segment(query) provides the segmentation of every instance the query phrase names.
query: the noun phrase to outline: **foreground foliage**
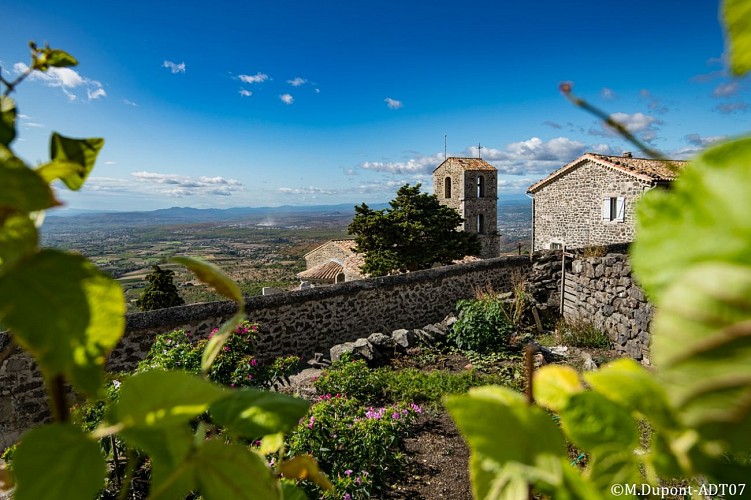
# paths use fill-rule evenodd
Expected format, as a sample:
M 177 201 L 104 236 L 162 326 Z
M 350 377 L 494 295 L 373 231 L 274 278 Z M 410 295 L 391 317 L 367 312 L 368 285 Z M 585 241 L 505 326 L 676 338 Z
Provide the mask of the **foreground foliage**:
M 107 467 L 97 440 L 115 435 L 130 448 L 148 456 L 152 467 L 150 498 L 181 498 L 196 490 L 206 499 L 242 498 L 259 499 L 300 498 L 301 492 L 278 478 L 282 474 L 289 479 L 306 477 L 326 488 L 331 486 L 310 457 L 294 457 L 270 468 L 263 455 L 245 445 L 245 440 L 271 440 L 294 427 L 309 407 L 303 400 L 252 389 L 233 391 L 207 379 L 215 360 L 244 315 L 244 302 L 240 289 L 215 266 L 186 256 L 170 259 L 191 269 L 198 278 L 238 304 L 238 313 L 218 330 L 201 353 L 199 376 L 180 371 L 150 370 L 122 379 L 117 400 L 105 414 L 106 423 L 86 432 L 70 422 L 65 385 L 69 384 L 82 395 L 95 398 L 103 393 L 105 356 L 116 346 L 125 329 L 125 304 L 120 286 L 81 255 L 39 247 L 38 229 L 45 210 L 61 205 L 49 183 L 59 179 L 68 189 L 77 190 L 84 184 L 104 143 L 103 139 L 73 139 L 52 133 L 49 162 L 32 169 L 10 149 L 16 134 L 17 107 L 9 95 L 31 72 L 76 65 L 76 60 L 64 51 L 30 44 L 32 61 L 28 70 L 11 82 L 0 76 L 4 91 L 0 99 L 0 327 L 10 330 L 12 342 L 33 355 L 44 377 L 56 422 L 26 431 L 13 453 L 14 498 L 22 500 L 93 498 L 103 485 Z M 221 431 L 221 438 L 209 434 L 207 424 L 194 424 L 200 415 Z M 131 465 L 122 485 L 126 497 L 135 465 Z M 13 481 L 5 469 L 0 472 L 3 486 Z
M 382 276 L 396 272 L 414 271 L 429 268 L 435 264 L 447 265 L 455 260 L 480 253 L 480 243 L 475 234 L 456 230 L 464 221 L 455 209 L 440 204 L 436 196 L 420 192 L 420 183 L 412 187 L 405 185 L 400 188 L 395 199 L 390 202 L 391 208 L 383 210 L 373 210 L 364 204 L 355 207 L 355 216 L 348 228 L 349 233 L 355 236 L 356 252 L 364 254 L 363 272 L 372 276 Z
M 527 498 L 531 490 L 557 498 L 601 499 L 619 495 L 636 496 L 625 485 L 658 487 L 663 479 L 682 478 L 683 494 L 699 499 L 713 494 L 712 485 L 733 485 L 726 495 L 751 497 L 746 483 L 751 475 L 751 316 L 751 227 L 747 221 L 751 208 L 751 138 L 732 141 L 707 150 L 685 168 L 670 191 L 652 190 L 638 204 L 637 238 L 632 251 L 633 269 L 657 310 L 653 325 L 652 357 L 657 368 L 652 374 L 631 360 L 620 360 L 581 377 L 571 368 L 547 365 L 534 375 L 534 405 L 519 394 L 497 386 L 472 389 L 468 395 L 447 397 L 447 406 L 472 448 L 471 469 L 474 495 L 478 498 Z M 725 2 L 724 14 L 733 44 L 732 65 L 737 74 L 748 71 L 751 40 L 747 1 L 733 0 Z M 587 453 L 588 465 L 581 471 L 570 464 L 566 452 L 566 440 Z M 653 431 L 649 442 L 641 443 L 638 423 L 646 420 Z M 558 416 L 559 426 L 549 412 Z

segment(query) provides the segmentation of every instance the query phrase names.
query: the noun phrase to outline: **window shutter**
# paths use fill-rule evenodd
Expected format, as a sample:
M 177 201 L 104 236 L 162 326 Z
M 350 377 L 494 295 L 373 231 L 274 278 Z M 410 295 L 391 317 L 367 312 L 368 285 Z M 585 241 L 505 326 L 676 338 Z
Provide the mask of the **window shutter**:
M 602 202 L 602 220 L 605 221 L 610 221 L 611 219 L 610 208 L 610 198 L 604 198 Z
M 616 214 L 616 218 L 615 218 L 617 222 L 624 222 L 625 218 L 625 197 L 618 197 L 616 205 L 617 209 Z

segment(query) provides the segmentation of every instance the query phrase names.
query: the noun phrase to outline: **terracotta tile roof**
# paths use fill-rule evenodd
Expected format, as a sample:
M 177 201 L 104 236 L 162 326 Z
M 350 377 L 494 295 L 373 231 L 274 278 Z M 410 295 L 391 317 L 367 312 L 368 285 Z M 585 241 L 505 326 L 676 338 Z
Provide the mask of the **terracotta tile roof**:
M 450 166 L 458 166 L 464 170 L 473 171 L 479 170 L 490 171 L 496 171 L 497 169 L 487 162 L 479 158 L 471 158 L 449 157 L 437 167 L 434 170 L 434 172 L 443 165 Z
M 343 266 L 333 260 L 299 273 L 295 276 L 303 280 L 335 280 L 337 275 L 343 272 Z
M 639 179 L 655 183 L 672 181 L 686 162 L 677 160 L 659 160 L 621 156 L 611 156 L 592 153 L 587 153 L 561 168 L 555 171 L 529 188 L 527 193 L 533 193 L 570 171 L 579 167 L 587 161 L 631 175 Z
M 343 265 L 345 273 L 348 277 L 351 277 L 359 279 L 367 277 L 367 275 L 363 274 L 361 270 L 361 267 L 364 263 L 365 254 L 353 254 L 345 260 Z
M 330 240 L 322 244 L 305 254 L 304 257 L 306 257 L 311 254 L 328 245 L 334 245 L 345 251 L 350 252 L 354 252 L 355 243 L 354 239 L 343 239 L 339 240 Z

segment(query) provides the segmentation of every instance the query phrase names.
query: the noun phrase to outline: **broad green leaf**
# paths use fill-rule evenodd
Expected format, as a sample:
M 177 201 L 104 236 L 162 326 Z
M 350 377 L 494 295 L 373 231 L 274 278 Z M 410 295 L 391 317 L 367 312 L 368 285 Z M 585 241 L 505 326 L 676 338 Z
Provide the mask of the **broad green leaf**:
M 472 449 L 470 467 L 475 498 L 485 498 L 491 490 L 492 482 L 498 477 L 503 477 L 507 467 L 516 467 L 525 473 L 526 480 L 533 481 L 547 475 L 547 482 L 553 484 L 560 482 L 560 471 L 551 470 L 550 464 L 557 463 L 557 457 L 565 453 L 564 438 L 550 416 L 538 407 L 528 405 L 522 396 L 508 389 L 500 387 L 471 388 L 467 395 L 445 397 L 445 405 Z
M 542 406 L 557 412 L 562 410 L 571 395 L 584 391 L 584 388 L 576 371 L 572 368 L 567 366 L 554 365 L 550 365 L 541 368 L 534 375 L 534 385 L 533 385 L 535 401 Z
M 741 451 L 751 449 L 751 339 L 751 266 L 717 262 L 697 265 L 690 269 L 665 292 L 663 302 L 653 322 L 653 356 L 672 402 L 680 411 L 685 424 L 696 427 L 705 438 L 723 440 L 732 449 Z
M 218 292 L 228 298 L 238 303 L 242 312 L 244 306 L 244 299 L 241 291 L 237 284 L 232 280 L 217 266 L 213 264 L 197 258 L 182 256 L 176 256 L 169 259 L 188 268 L 203 282 L 211 286 Z
M 148 455 L 151 462 L 151 493 L 150 498 L 184 498 L 188 493 L 197 489 L 197 484 L 195 478 L 195 465 L 188 459 L 194 443 L 194 436 L 187 425 L 178 425 L 166 428 L 148 428 L 126 429 L 120 434 L 127 444 L 143 451 Z
M 747 73 L 751 70 L 751 4 L 746 0 L 724 0 L 722 16 L 727 32 L 727 45 L 729 53 L 730 69 L 734 75 L 741 76 Z
M 240 500 L 272 500 L 281 498 L 281 488 L 278 480 L 272 476 L 271 470 L 261 456 L 240 445 L 232 444 L 228 445 L 216 440 L 207 441 L 197 452 L 195 458 L 197 480 L 202 497 L 208 500 L 223 500 L 227 499 Z
M 211 404 L 227 395 L 227 390 L 200 377 L 183 372 L 154 370 L 139 373 L 125 380 L 121 385 L 119 401 L 113 410 L 114 421 L 123 423 L 128 427 L 146 428 L 151 427 L 167 427 L 185 423 L 206 411 Z
M 285 478 L 293 478 L 303 480 L 308 480 L 313 482 L 325 490 L 333 490 L 333 485 L 329 480 L 320 470 L 317 463 L 314 458 L 308 455 L 298 455 L 284 462 L 279 465 L 279 472 L 283 474 Z
M 98 154 L 104 144 L 104 139 L 99 138 L 79 139 L 68 138 L 53 132 L 51 137 L 50 150 L 51 162 L 40 167 L 37 171 L 47 182 L 60 178 L 70 190 L 77 190 L 81 188 L 94 166 Z
M 76 59 L 65 51 L 58 49 L 51 49 L 48 47 L 44 50 L 47 65 L 51 67 L 65 67 L 76 66 L 78 63 Z
M 265 456 L 273 453 L 277 453 L 284 445 L 284 433 L 280 432 L 279 433 L 266 435 L 262 439 L 258 451 L 261 454 Z
M 36 228 L 34 224 L 27 214 L 17 214 L 9 215 L 5 220 L 0 219 L 0 271 L 11 266 L 22 257 L 30 255 L 36 250 L 38 242 L 38 236 Z
M 214 334 L 207 343 L 202 354 L 201 369 L 204 374 L 208 372 L 215 359 L 221 351 L 221 349 L 238 325 L 245 317 L 244 312 L 240 311 L 231 318 L 220 327 L 219 331 Z
M 42 210 L 62 204 L 56 200 L 50 187 L 37 173 L 25 167 L 19 167 L 16 158 L 0 159 L 0 213 L 11 211 L 25 212 L 25 213 Z
M 584 379 L 594 390 L 623 407 L 638 412 L 663 429 L 668 429 L 676 425 L 674 416 L 665 389 L 654 376 L 632 359 L 622 358 L 606 365 L 597 371 L 589 372 L 584 374 Z
M 105 462 L 100 452 L 98 443 L 91 439 L 75 426 L 68 424 L 51 424 L 35 428 L 25 433 L 14 455 L 13 467 L 17 485 L 14 497 L 17 500 L 78 500 L 84 498 L 94 498 L 100 488 L 104 485 L 105 470 Z
M 629 412 L 597 392 L 588 391 L 571 396 L 566 406 L 560 413 L 561 424 L 566 434 L 575 445 L 583 450 L 594 452 L 600 446 L 617 445 L 625 449 L 632 450 L 637 446 L 639 435 L 635 420 L 631 416 Z
M 0 144 L 7 146 L 13 141 L 16 135 L 16 128 L 15 126 L 17 113 L 15 103 L 12 98 L 5 96 L 0 96 Z
M 299 489 L 293 481 L 282 480 L 281 484 L 282 490 L 282 498 L 285 500 L 308 500 L 307 496 L 300 488 Z
M 291 430 L 305 414 L 310 404 L 304 400 L 278 393 L 253 389 L 245 389 L 239 391 L 235 391 L 231 395 L 212 404 L 209 410 L 213 421 L 226 428 L 232 433 L 246 438 L 255 439 L 268 435 Z
M 125 304 L 121 287 L 82 256 L 46 249 L 30 257 L 0 277 L 0 322 L 12 332 L 17 343 L 33 354 L 46 376 L 52 377 L 63 373 L 76 389 L 91 394 L 96 393 L 101 385 L 106 354 L 113 349 L 124 332 L 125 324 Z
M 684 271 L 694 264 L 709 261 L 723 261 L 747 265 L 751 254 L 751 223 L 748 215 L 751 211 L 751 198 L 748 194 L 748 188 L 751 184 L 751 137 L 726 143 L 708 150 L 684 168 L 670 190 L 654 189 L 644 195 L 637 205 L 637 237 L 631 249 L 632 263 L 637 279 L 657 305 L 662 305 L 661 294 L 669 284 L 675 282 Z
M 611 486 L 616 484 L 621 485 L 641 485 L 646 483 L 639 469 L 640 464 L 632 449 L 625 449 L 615 445 L 604 447 L 600 447 L 597 454 L 592 456 L 589 468 L 592 480 L 606 498 L 618 497 L 611 494 Z

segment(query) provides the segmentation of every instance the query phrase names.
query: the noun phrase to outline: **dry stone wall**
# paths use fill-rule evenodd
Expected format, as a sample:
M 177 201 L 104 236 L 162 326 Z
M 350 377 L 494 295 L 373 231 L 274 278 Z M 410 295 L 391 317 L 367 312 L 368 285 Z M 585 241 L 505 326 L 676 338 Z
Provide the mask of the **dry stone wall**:
M 246 304 L 250 319 L 261 325 L 258 343 L 259 358 L 268 359 L 283 355 L 297 355 L 304 359 L 312 358 L 315 352 L 327 352 L 332 345 L 354 340 L 378 331 L 390 331 L 402 328 L 412 329 L 443 320 L 454 308 L 457 300 L 472 297 L 478 288 L 491 287 L 495 290 L 510 290 L 513 278 L 527 273 L 531 265 L 528 257 L 504 257 L 465 264 L 438 268 L 401 275 L 357 281 L 287 293 L 249 298 Z M 205 336 L 215 327 L 235 313 L 235 305 L 229 301 L 184 306 L 127 315 L 126 335 L 110 357 L 107 368 L 111 371 L 131 370 L 144 358 L 157 334 L 180 328 L 190 331 L 196 339 Z M 24 429 L 49 418 L 42 379 L 31 359 L 17 349 L 0 364 L 0 450 L 13 443 Z M 0 350 L 9 340 L 7 335 L 0 333 Z
M 633 278 L 627 253 L 609 253 L 602 257 L 578 258 L 572 261 L 565 278 L 564 318 L 574 321 L 579 320 L 589 322 L 609 336 L 616 350 L 649 365 L 650 328 L 653 315 L 653 307 L 647 300 L 645 294 Z

